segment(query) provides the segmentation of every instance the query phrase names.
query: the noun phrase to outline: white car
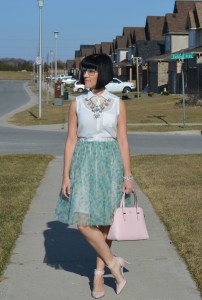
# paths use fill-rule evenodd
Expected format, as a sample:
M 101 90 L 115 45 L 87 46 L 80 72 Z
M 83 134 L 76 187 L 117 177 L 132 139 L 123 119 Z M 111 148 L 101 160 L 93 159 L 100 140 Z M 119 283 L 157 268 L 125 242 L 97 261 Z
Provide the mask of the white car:
M 110 92 L 111 92 L 128 93 L 135 90 L 135 84 L 131 82 L 123 82 L 117 78 L 113 78 L 113 80 L 104 87 Z
M 57 76 L 57 80 L 61 80 L 67 76 L 64 74 L 58 74 Z
M 69 84 L 70 84 L 70 85 L 75 83 L 77 80 L 71 76 L 68 76 L 64 77 L 61 79 L 62 83 Z
M 120 80 L 116 78 L 112 78 L 114 79 L 104 87 L 110 92 L 128 93 L 135 90 L 135 87 L 134 83 L 130 82 L 123 82 Z M 85 89 L 85 85 L 80 83 L 81 82 L 77 81 L 74 84 L 73 91 L 76 92 L 83 92 Z
M 85 85 L 81 83 L 79 83 L 81 82 L 77 80 L 74 84 L 73 88 L 73 92 L 77 92 L 81 93 L 82 92 L 85 90 Z

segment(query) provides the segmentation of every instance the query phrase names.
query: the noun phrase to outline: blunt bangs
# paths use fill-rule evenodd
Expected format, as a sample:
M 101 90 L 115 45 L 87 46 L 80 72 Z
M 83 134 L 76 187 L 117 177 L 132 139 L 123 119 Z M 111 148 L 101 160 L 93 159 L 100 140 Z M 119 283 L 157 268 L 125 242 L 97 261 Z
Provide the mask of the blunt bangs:
M 81 67 L 89 69 L 94 69 L 98 71 L 98 76 L 97 83 L 95 88 L 97 89 L 104 88 L 113 78 L 113 66 L 112 62 L 110 58 L 107 54 L 101 53 L 103 54 L 96 54 L 90 55 L 84 58 L 81 63 Z M 82 72 L 81 74 L 80 80 L 83 84 L 84 82 L 84 77 Z

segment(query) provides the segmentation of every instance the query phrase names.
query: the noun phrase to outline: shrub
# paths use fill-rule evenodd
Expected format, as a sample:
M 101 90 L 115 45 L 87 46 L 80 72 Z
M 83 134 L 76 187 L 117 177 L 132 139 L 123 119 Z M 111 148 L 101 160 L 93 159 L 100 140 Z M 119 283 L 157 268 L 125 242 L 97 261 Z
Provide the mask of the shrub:
M 150 92 L 149 91 L 148 96 L 152 97 L 154 94 L 154 92 Z
M 194 89 L 189 89 L 186 91 L 187 95 L 187 104 L 192 106 L 197 105 L 198 102 L 200 97 L 198 91 L 197 91 Z
M 167 91 L 163 91 L 162 90 L 161 95 L 165 95 L 168 96 L 169 94 L 169 92 Z
M 129 100 L 130 98 L 128 94 L 126 93 L 122 95 L 122 100 Z

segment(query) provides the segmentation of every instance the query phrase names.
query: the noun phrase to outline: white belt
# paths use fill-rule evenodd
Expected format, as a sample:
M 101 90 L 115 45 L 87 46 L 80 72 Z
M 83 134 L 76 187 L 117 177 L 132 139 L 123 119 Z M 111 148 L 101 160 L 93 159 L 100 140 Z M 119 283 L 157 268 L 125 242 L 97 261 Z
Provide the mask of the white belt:
M 117 138 L 109 137 L 80 137 L 79 136 L 78 141 L 85 141 L 89 142 L 94 141 L 102 142 L 103 141 L 115 141 L 116 139 Z

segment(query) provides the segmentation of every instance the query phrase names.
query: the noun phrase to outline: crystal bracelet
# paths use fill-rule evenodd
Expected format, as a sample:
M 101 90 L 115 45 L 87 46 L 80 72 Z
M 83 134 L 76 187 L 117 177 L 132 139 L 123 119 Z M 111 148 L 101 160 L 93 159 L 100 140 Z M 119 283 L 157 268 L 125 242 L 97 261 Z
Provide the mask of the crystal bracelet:
M 123 178 L 124 180 L 133 181 L 134 179 L 135 178 L 131 175 L 129 176 L 123 176 Z

